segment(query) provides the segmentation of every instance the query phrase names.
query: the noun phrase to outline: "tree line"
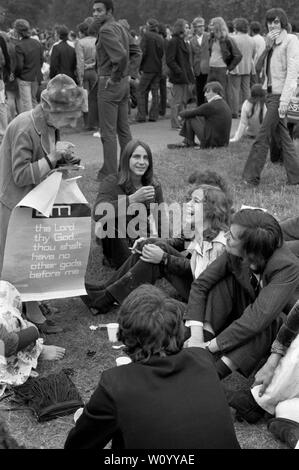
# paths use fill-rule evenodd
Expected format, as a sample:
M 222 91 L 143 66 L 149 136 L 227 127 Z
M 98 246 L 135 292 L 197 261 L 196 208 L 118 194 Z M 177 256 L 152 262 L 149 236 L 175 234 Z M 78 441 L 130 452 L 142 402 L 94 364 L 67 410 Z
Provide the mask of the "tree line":
M 164 23 L 172 25 L 178 17 L 190 21 L 196 16 L 202 15 L 207 21 L 212 17 L 222 16 L 226 21 L 241 16 L 251 20 L 263 20 L 266 10 L 273 7 L 282 7 L 287 13 L 290 21 L 299 31 L 299 0 L 293 0 L 183 0 L 115 0 L 115 17 L 120 18 L 126 18 L 133 29 L 145 23 L 148 18 L 153 17 Z M 5 11 L 5 25 L 9 27 L 16 18 L 25 18 L 35 27 L 43 29 L 51 28 L 56 23 L 65 24 L 70 28 L 74 28 L 85 18 L 92 15 L 93 0 L 48 0 L 1 0 L 1 6 Z

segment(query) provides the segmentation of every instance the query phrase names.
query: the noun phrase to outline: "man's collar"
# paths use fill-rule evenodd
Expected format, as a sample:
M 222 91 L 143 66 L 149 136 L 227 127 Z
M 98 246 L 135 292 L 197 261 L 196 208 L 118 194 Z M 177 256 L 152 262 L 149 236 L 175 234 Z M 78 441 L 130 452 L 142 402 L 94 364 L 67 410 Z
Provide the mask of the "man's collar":
M 211 98 L 208 100 L 208 103 L 215 100 L 221 99 L 223 98 L 219 95 L 217 94 L 215 95 Z

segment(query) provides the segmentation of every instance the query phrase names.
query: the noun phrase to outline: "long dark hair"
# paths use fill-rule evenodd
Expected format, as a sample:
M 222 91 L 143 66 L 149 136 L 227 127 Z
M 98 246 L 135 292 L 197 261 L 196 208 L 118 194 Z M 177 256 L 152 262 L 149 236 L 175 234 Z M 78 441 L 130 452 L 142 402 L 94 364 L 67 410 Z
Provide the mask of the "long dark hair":
M 153 162 L 152 153 L 150 147 L 145 143 L 139 140 L 131 140 L 126 146 L 120 157 L 119 169 L 118 178 L 118 184 L 123 188 L 125 192 L 130 192 L 133 188 L 131 177 L 131 173 L 129 163 L 131 157 L 138 146 L 140 146 L 144 148 L 148 157 L 149 165 L 145 173 L 141 179 L 143 186 L 153 185 Z
M 252 107 L 251 112 L 249 117 L 251 118 L 253 115 L 258 104 L 260 104 L 260 108 L 259 119 L 260 124 L 262 123 L 264 115 L 263 113 L 264 111 L 264 106 L 266 93 L 263 89 L 261 84 L 256 84 L 252 86 L 251 91 L 251 95 L 249 99 L 248 100 L 252 105 Z
M 234 214 L 232 222 L 244 228 L 243 232 L 239 237 L 242 243 L 242 250 L 245 254 L 244 259 L 250 263 L 256 265 L 258 272 L 262 272 L 265 266 L 275 250 L 281 247 L 283 242 L 283 236 L 281 228 L 277 220 L 270 214 L 259 209 L 242 209 Z

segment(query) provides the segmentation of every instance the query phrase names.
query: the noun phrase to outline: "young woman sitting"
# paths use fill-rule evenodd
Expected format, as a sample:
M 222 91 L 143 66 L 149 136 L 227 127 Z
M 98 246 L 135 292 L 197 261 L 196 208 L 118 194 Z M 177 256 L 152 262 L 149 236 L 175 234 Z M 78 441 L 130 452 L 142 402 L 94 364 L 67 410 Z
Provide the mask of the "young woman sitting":
M 224 235 L 230 223 L 231 209 L 231 199 L 218 186 L 204 185 L 192 187 L 191 199 L 186 205 L 186 219 L 181 238 L 159 239 L 153 238 L 137 241 L 133 248 L 133 252 L 127 260 L 112 276 L 109 281 L 102 285 L 85 283 L 88 295 L 84 300 L 94 314 L 107 313 L 112 307 L 114 302 L 121 303 L 131 291 L 141 284 L 146 283 L 154 284 L 157 279 L 165 278 L 172 284 L 183 299 L 187 302 L 193 279 L 198 277 L 201 272 L 225 250 L 226 239 Z
M 64 449 L 103 449 L 111 439 L 113 449 L 239 449 L 238 444 L 226 399 L 209 354 L 200 348 L 183 349 L 184 339 L 184 328 L 181 304 L 175 300 L 169 298 L 159 289 L 150 285 L 141 285 L 130 294 L 120 308 L 118 339 L 125 344 L 125 351 L 132 360 L 129 364 L 103 371 L 99 384 L 67 438 Z
M 258 209 L 242 209 L 234 215 L 227 237 L 226 252 L 218 258 L 194 281 L 191 289 L 187 311 L 185 317 L 186 323 L 191 329 L 191 337 L 188 342 L 189 346 L 207 347 L 211 353 L 222 356 L 216 362 L 216 367 L 220 377 L 224 378 L 234 370 L 238 370 L 247 377 L 258 365 L 260 360 L 269 354 L 272 343 L 282 322 L 279 314 L 287 309 L 299 285 L 299 261 L 283 242 L 282 231 L 276 219 L 268 213 Z
M 133 229 L 129 230 L 128 227 L 130 222 L 136 215 L 137 209 L 133 207 L 136 204 L 142 204 L 146 208 L 145 215 L 145 220 L 141 222 L 145 230 L 144 236 L 149 236 L 150 230 L 157 230 L 159 236 L 159 226 L 154 228 L 149 224 L 156 216 L 151 217 L 151 211 L 150 204 L 155 203 L 159 204 L 163 202 L 163 195 L 161 186 L 154 176 L 153 171 L 153 162 L 151 150 L 147 144 L 138 140 L 132 140 L 126 146 L 120 158 L 119 170 L 118 174 L 109 175 L 100 183 L 100 187 L 94 207 L 94 220 L 97 221 L 95 230 L 96 236 L 102 241 L 103 253 L 109 263 L 115 268 L 119 268 L 130 255 L 129 247 L 131 247 L 138 236 Z

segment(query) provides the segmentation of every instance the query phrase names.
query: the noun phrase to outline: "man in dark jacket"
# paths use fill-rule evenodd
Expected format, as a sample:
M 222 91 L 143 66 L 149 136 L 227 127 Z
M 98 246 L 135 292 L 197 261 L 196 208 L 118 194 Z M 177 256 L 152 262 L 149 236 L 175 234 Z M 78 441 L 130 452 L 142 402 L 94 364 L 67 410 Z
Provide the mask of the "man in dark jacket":
M 20 112 L 28 111 L 34 108 L 37 104 L 36 93 L 37 95 L 38 86 L 42 79 L 41 69 L 43 62 L 43 51 L 40 42 L 30 37 L 30 26 L 27 20 L 19 19 L 14 22 L 14 28 L 19 36 L 20 40 L 16 45 L 16 65 L 15 76 L 17 77 L 20 99 Z
M 209 354 L 204 350 L 197 348 L 183 349 L 185 329 L 182 320 L 182 307 L 178 301 L 168 298 L 158 287 L 143 285 L 133 291 L 121 306 L 119 314 L 119 329 L 118 338 L 125 344 L 127 353 L 131 359 L 131 363 L 104 371 L 97 388 L 68 436 L 64 447 L 68 450 L 86 449 L 97 450 L 104 448 L 111 439 L 113 449 L 239 449 L 230 413 L 224 393 Z
M 232 118 L 231 110 L 226 102 L 223 98 L 224 92 L 222 85 L 218 82 L 208 82 L 204 88 L 204 92 L 207 102 L 194 109 L 183 111 L 179 113 L 179 117 L 184 118 L 183 126 L 180 133 L 184 138 L 183 144 L 168 144 L 168 148 L 194 147 L 196 145 L 194 139 L 196 135 L 200 142 L 200 148 L 206 148 L 228 146 L 229 142 Z
M 188 102 L 190 97 L 190 85 L 195 81 L 191 67 L 190 56 L 190 47 L 188 42 L 186 42 L 187 34 L 189 30 L 187 22 L 183 19 L 178 19 L 174 25 L 173 35 L 167 46 L 166 55 L 166 62 L 169 69 L 169 80 L 173 85 L 172 92 L 171 115 L 171 127 L 175 129 L 182 127 L 178 119 L 178 114 Z
M 141 55 L 140 49 L 127 29 L 120 23 L 115 21 L 113 16 L 114 6 L 112 0 L 104 0 L 100 2 L 96 0 L 93 6 L 93 15 L 99 27 L 99 32 L 96 44 L 97 55 L 98 83 L 99 124 L 104 153 L 104 163 L 98 174 L 98 179 L 117 172 L 118 167 L 117 162 L 117 142 L 116 135 L 118 135 L 121 151 L 123 151 L 126 145 L 132 138 L 128 122 L 129 79 L 137 77 L 139 70 Z
M 156 19 L 152 18 L 147 21 L 147 30 L 143 36 L 140 45 L 142 52 L 142 58 L 140 66 L 141 75 L 138 93 L 138 111 L 136 121 L 141 122 L 146 122 L 146 101 L 149 91 L 151 91 L 152 97 L 152 101 L 151 108 L 149 112 L 149 121 L 157 121 L 159 114 L 159 95 L 158 97 L 159 84 L 162 71 L 162 61 L 164 50 L 164 45 L 162 37 L 158 34 L 159 24 Z
M 299 262 L 283 242 L 283 236 L 280 226 L 274 217 L 261 209 L 241 209 L 234 215 L 230 230 L 227 235 L 227 252 L 218 257 L 193 283 L 185 316 L 187 326 L 191 327 L 191 337 L 187 345 L 208 348 L 212 354 L 220 354 L 220 358 L 215 363 L 220 378 L 224 378 L 236 369 L 247 377 L 258 367 L 260 361 L 269 354 L 272 343 L 282 322 L 281 313 L 290 311 L 289 305 L 297 296 L 299 281 Z
M 54 77 L 59 74 L 64 74 L 70 77 L 78 84 L 76 69 L 77 65 L 76 53 L 74 47 L 72 47 L 67 43 L 69 31 L 67 27 L 63 25 L 56 28 L 56 33 L 60 42 L 53 47 L 50 59 L 50 72 L 49 76 L 51 80 Z

